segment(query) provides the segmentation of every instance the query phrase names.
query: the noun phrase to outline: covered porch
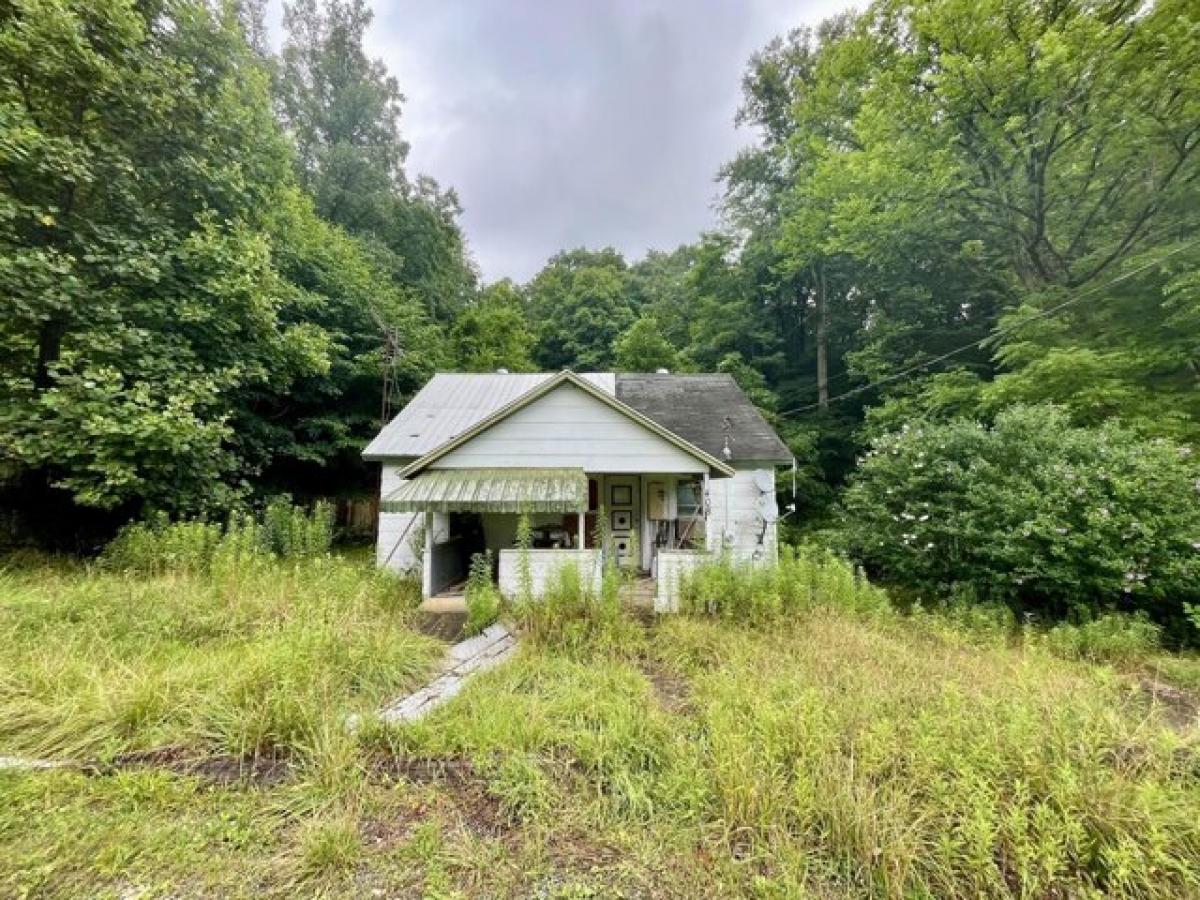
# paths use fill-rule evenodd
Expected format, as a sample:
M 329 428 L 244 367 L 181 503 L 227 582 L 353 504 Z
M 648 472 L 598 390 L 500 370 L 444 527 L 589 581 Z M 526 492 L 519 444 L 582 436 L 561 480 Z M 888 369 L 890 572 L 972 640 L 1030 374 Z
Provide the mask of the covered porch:
M 537 596 L 561 566 L 573 563 L 598 585 L 605 560 L 611 556 L 617 564 L 640 577 L 641 592 L 652 594 L 661 552 L 679 550 L 704 550 L 707 545 L 706 522 L 707 475 L 691 473 L 591 473 L 579 468 L 508 468 L 502 469 L 430 468 L 403 483 L 382 500 L 383 511 L 419 514 L 424 528 L 421 568 L 423 596 L 443 604 L 461 601 L 472 557 L 491 551 L 492 577 L 508 597 L 518 592 L 521 552 L 516 545 L 520 517 L 527 516 L 533 533 L 528 558 L 533 590 Z

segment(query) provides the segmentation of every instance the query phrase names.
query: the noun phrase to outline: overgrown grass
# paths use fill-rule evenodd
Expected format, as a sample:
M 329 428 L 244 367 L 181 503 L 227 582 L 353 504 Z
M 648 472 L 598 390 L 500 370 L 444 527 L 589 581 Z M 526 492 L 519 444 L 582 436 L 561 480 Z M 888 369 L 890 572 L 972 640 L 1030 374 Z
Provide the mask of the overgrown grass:
M 408 627 L 418 594 L 412 584 L 366 567 L 326 557 L 282 561 L 252 557 L 252 563 L 236 568 L 215 564 L 206 575 L 192 570 L 156 574 L 85 567 L 0 571 L 0 751 L 57 756 L 100 756 L 170 745 L 237 754 L 291 752 L 313 745 L 327 726 L 353 711 L 368 709 L 421 678 L 438 654 L 437 646 Z
M 468 636 L 478 634 L 496 621 L 500 614 L 504 599 L 492 578 L 492 558 L 491 551 L 473 555 L 470 564 L 469 574 L 465 594 L 465 601 L 467 612 L 465 631 Z
M 540 609 L 522 609 L 527 636 L 516 660 L 472 680 L 455 700 L 416 724 L 394 729 L 370 723 L 353 736 L 340 727 L 346 711 L 364 709 L 411 678 L 431 649 L 405 627 L 413 597 L 367 569 L 319 558 L 273 563 L 269 574 L 130 575 L 64 566 L 0 575 L 3 637 L 21 650 L 1 681 L 0 753 L 34 747 L 127 749 L 175 742 L 236 752 L 260 744 L 229 737 L 270 731 L 297 761 L 284 782 L 250 790 L 154 771 L 89 778 L 70 773 L 0 774 L 0 894 L 69 896 L 150 890 L 178 894 L 482 897 L 820 897 L 1193 896 L 1200 879 L 1200 734 L 1195 719 L 1168 708 L 1142 683 L 1148 667 L 1185 687 L 1200 665 L 1128 639 L 1124 620 L 1081 631 L 1035 632 L 1001 608 L 971 605 L 897 612 L 849 568 L 830 556 L 813 553 L 784 559 L 795 586 L 750 570 L 705 572 L 693 597 L 695 613 L 636 625 L 605 590 L 590 590 L 568 571 Z M 186 694 L 189 674 L 200 672 L 200 716 L 154 713 L 131 726 L 97 698 L 122 695 L 125 671 Z M 61 697 L 28 674 L 30 657 L 49 665 L 48 643 L 85 662 L 54 662 L 67 678 Z M 251 663 L 275 637 L 291 650 L 312 621 L 332 642 L 296 659 L 282 652 Z M 271 674 L 278 692 L 227 693 L 245 667 Z M 404 657 L 382 657 L 396 640 L 409 649 Z M 729 599 L 749 584 L 762 596 Z M 12 690 L 11 672 L 36 689 Z
M 500 796 L 517 798 L 518 817 L 545 823 L 562 812 L 565 796 L 585 804 L 587 825 L 601 833 L 631 829 L 685 861 L 694 853 L 704 861 L 712 895 L 823 896 L 1189 896 L 1200 879 L 1200 754 L 1195 731 L 1177 732 L 1134 683 L 1107 669 L 1061 660 L 1046 653 L 948 640 L 952 624 L 928 631 L 919 620 L 879 619 L 819 604 L 767 631 L 704 619 L 674 618 L 622 654 L 582 659 L 539 651 L 467 690 L 458 702 L 424 722 L 389 736 L 392 752 L 430 756 L 467 755 L 495 772 L 495 760 L 522 761 L 494 777 Z M 688 685 L 690 709 L 682 715 L 664 708 L 647 679 L 646 657 Z M 676 871 L 680 896 L 689 876 Z

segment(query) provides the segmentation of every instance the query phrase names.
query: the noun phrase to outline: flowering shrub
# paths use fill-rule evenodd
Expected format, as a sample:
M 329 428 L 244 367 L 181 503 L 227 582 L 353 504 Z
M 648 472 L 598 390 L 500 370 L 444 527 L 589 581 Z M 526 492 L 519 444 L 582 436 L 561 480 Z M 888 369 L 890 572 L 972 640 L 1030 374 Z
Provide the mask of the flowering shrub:
M 862 460 L 843 501 L 841 534 L 851 554 L 884 580 L 945 595 L 968 586 L 980 599 L 1001 601 L 1058 617 L 1071 613 L 1087 616 L 1103 609 L 1144 610 L 1157 620 L 1184 629 L 1186 603 L 1200 599 L 1200 470 L 1189 449 L 1164 440 L 1146 440 L 1115 424 L 1095 429 L 1072 427 L 1061 411 L 1049 406 L 1020 406 L 1001 414 L 991 428 L 969 420 L 907 428 L 878 438 Z

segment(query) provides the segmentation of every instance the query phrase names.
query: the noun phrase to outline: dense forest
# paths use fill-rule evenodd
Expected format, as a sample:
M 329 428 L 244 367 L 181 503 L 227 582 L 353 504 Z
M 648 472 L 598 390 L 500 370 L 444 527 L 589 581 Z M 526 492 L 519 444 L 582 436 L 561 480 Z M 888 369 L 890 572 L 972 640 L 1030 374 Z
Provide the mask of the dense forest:
M 790 443 L 800 465 L 793 531 L 825 535 L 889 581 L 1061 608 L 1106 597 L 1171 619 L 1200 596 L 1200 477 L 1192 454 L 1200 436 L 1200 11 L 1192 0 L 884 0 L 777 38 L 747 62 L 739 120 L 758 140 L 721 169 L 722 226 L 688 244 L 630 261 L 611 248 L 565 248 L 526 284 L 481 282 L 462 234 L 455 191 L 406 168 L 401 86 L 362 47 L 372 16 L 364 0 L 299 0 L 287 5 L 280 51 L 271 50 L 257 0 L 231 5 L 191 0 L 0 0 L 0 485 L 10 538 L 86 546 L 127 520 L 152 514 L 209 515 L 284 493 L 299 498 L 372 493 L 375 475 L 358 456 L 379 423 L 437 369 L 713 370 L 731 373 Z

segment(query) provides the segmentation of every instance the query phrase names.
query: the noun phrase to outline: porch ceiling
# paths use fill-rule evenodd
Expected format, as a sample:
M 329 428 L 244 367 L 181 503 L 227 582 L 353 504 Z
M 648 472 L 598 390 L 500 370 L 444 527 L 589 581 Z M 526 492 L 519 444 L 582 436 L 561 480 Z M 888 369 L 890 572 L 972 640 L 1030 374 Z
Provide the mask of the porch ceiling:
M 420 511 L 516 513 L 531 512 L 577 512 L 586 508 L 588 496 L 587 477 L 582 469 L 560 468 L 493 469 L 428 469 L 403 484 L 381 501 L 381 512 L 416 512 Z

